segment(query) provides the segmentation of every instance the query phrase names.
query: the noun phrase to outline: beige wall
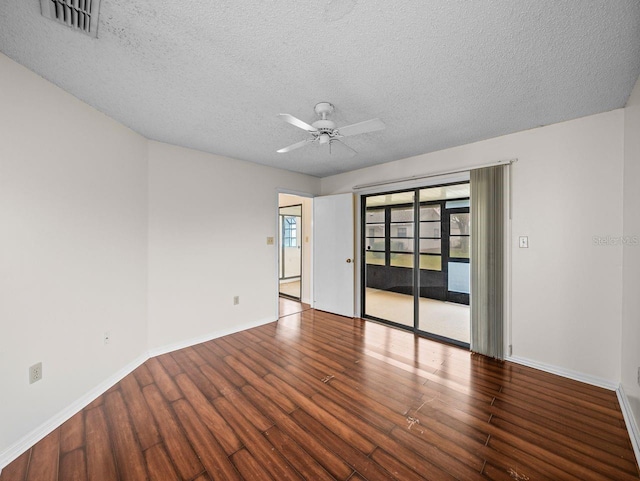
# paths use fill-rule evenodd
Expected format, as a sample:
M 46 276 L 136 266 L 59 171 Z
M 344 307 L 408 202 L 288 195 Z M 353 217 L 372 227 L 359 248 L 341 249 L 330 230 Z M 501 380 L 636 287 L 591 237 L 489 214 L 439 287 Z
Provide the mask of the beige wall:
M 622 322 L 622 384 L 635 418 L 636 436 L 640 436 L 640 388 L 639 384 L 640 354 L 640 79 L 636 84 L 625 110 L 624 183 L 624 236 L 633 242 L 623 247 L 623 299 Z
M 0 416 L 0 467 L 31 444 L 33 438 L 24 438 L 35 429 L 46 435 L 47 423 L 73 413 L 80 407 L 74 403 L 147 353 L 147 140 L 0 54 L 0 378 L 2 385 Z M 28 366 L 43 362 L 43 379 L 31 386 L 28 382 Z M 104 331 L 111 332 L 111 343 L 105 346 L 103 339 Z
M 623 109 L 609 112 L 402 160 L 322 179 L 322 194 L 351 191 L 356 185 L 471 167 L 501 160 L 519 159 L 512 169 L 512 336 L 514 356 L 599 383 L 616 386 L 620 378 L 620 361 L 622 286 L 622 246 L 596 246 L 593 236 L 621 236 L 622 230 Z M 530 249 L 517 249 L 519 235 L 529 235 Z

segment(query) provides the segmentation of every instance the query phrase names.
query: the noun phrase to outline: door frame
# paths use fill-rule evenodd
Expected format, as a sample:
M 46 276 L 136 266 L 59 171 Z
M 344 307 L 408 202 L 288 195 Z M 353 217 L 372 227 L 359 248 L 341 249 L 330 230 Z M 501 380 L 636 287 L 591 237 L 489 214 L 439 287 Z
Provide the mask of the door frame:
M 280 234 L 279 220 L 280 194 L 290 195 L 299 197 L 313 201 L 317 195 L 307 192 L 284 188 L 275 188 L 275 202 L 274 229 L 275 233 L 274 240 L 274 257 L 273 261 L 275 269 L 274 298 L 273 296 L 275 306 L 276 320 L 280 318 L 279 297 L 279 272 L 280 252 L 279 248 L 281 232 Z M 313 228 L 307 234 L 310 238 L 309 246 L 307 248 L 307 254 L 310 260 L 305 276 L 309 291 L 309 304 L 313 306 Z M 313 207 L 307 217 L 310 225 L 313 226 Z M 303 283 L 301 278 L 301 302 L 304 302 Z M 304 257 L 302 256 L 303 267 L 304 265 Z M 301 243 L 305 243 L 304 236 Z M 304 203 L 303 205 L 303 214 L 304 212 Z

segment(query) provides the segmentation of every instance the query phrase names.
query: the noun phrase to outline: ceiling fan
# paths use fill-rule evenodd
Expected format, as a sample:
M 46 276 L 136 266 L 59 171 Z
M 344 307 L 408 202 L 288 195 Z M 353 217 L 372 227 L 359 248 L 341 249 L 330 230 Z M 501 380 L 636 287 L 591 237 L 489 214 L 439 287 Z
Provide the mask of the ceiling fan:
M 289 114 L 279 114 L 278 116 L 285 121 L 308 132 L 312 136 L 304 140 L 283 148 L 277 151 L 279 153 L 286 153 L 312 143 L 316 143 L 322 145 L 329 144 L 330 153 L 332 144 L 337 143 L 343 146 L 354 156 L 357 152 L 342 142 L 341 138 L 381 130 L 386 127 L 383 121 L 377 118 L 338 128 L 336 127 L 335 123 L 327 118 L 334 111 L 334 107 L 331 103 L 325 102 L 320 102 L 314 107 L 314 111 L 320 118 L 311 124 L 311 125 Z

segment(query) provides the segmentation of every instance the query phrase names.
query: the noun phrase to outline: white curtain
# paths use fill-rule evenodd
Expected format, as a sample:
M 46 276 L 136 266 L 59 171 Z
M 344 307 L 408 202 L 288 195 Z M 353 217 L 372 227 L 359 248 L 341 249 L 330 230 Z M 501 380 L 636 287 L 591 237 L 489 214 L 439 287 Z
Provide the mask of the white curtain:
M 504 236 L 505 222 L 504 215 L 505 191 L 504 186 L 505 166 L 500 165 L 470 171 L 471 199 L 471 320 L 471 351 L 499 359 L 504 359 Z

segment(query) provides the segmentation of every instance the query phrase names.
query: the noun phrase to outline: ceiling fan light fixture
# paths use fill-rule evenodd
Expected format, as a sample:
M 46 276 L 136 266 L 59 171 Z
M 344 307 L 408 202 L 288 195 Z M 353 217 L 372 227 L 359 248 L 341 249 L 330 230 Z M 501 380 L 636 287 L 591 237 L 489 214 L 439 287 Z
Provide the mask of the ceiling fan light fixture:
M 318 138 L 318 143 L 321 144 L 326 144 L 330 142 L 331 138 L 327 133 L 322 133 Z

